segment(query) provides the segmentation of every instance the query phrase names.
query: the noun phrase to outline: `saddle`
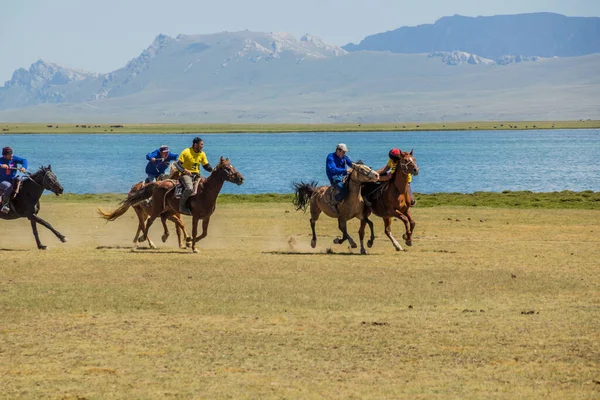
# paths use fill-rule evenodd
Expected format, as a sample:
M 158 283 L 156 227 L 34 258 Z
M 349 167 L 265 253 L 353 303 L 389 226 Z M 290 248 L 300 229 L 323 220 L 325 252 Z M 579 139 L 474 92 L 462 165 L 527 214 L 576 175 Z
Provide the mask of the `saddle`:
M 174 192 L 174 197 L 179 200 L 182 196 L 184 189 L 185 191 L 185 186 L 183 185 L 181 181 L 176 181 L 178 182 L 175 187 Z M 193 182 L 193 191 L 191 195 L 189 196 L 191 197 L 197 194 L 197 192 L 199 184 L 202 180 L 200 176 L 201 175 L 198 175 L 194 177 Z
M 388 181 L 383 182 L 367 182 L 362 184 L 361 190 L 361 194 L 363 198 L 369 201 L 372 201 L 381 197 L 381 196 L 387 187 L 391 183 Z
M 11 195 L 11 200 L 13 200 L 19 192 L 22 182 L 20 178 L 19 177 L 15 177 L 13 180 L 12 185 L 14 189 Z

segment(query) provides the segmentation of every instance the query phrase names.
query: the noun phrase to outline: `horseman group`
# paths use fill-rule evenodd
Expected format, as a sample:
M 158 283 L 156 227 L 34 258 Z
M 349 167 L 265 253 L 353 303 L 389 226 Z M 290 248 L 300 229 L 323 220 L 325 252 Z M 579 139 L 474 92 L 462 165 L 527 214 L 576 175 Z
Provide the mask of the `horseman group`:
M 111 221 L 124 214 L 132 206 L 138 215 L 139 224 L 134 243 L 148 240 L 150 247 L 156 247 L 148 237 L 148 230 L 155 218 L 160 217 L 165 231 L 163 242 L 168 237 L 167 218 L 176 224 L 181 247 L 191 246 L 196 253 L 196 242 L 206 236 L 210 217 L 215 208 L 217 196 L 224 182 L 228 181 L 240 185 L 244 179 L 228 160 L 222 158 L 214 169 L 203 150 L 205 142 L 197 136 L 192 141 L 192 145 L 178 154 L 171 152 L 166 144 L 146 155 L 145 180 L 133 186 L 127 197 L 113 213 L 98 210 L 104 218 Z M 415 224 L 408 209 L 416 204 L 410 185 L 413 176 L 419 173 L 412 151 L 408 153 L 395 148 L 389 151 L 387 164 L 375 171 L 361 162 L 352 162 L 347 154 L 349 150 L 346 144 L 340 142 L 326 158 L 325 171 L 331 186 L 318 186 L 314 183 L 295 183 L 295 205 L 297 210 L 310 208 L 313 238 L 311 242 L 312 248 L 316 246 L 315 224 L 321 212 L 338 220 L 338 225 L 343 237 L 334 239 L 335 244 L 348 240 L 352 248 L 358 247 L 346 231 L 346 222 L 354 217 L 362 220 L 359 234 L 362 254 L 366 253 L 363 243 L 365 227 L 367 223 L 372 231 L 367 246 L 372 247 L 374 238 L 373 225 L 368 218 L 372 213 L 384 219 L 385 232 L 397 250 L 402 249 L 391 233 L 391 222 L 394 217 L 405 222 L 406 232 L 403 236 L 407 245 L 411 245 L 411 239 Z M 9 219 L 24 217 L 29 218 L 39 248 L 44 249 L 38 238 L 36 223 L 43 225 L 52 231 L 63 243 L 67 239 L 38 216 L 40 196 L 45 188 L 59 195 L 64 190 L 49 167 L 43 167 L 34 174 L 27 173 L 28 161 L 15 155 L 10 147 L 3 147 L 0 162 L 0 218 Z M 191 215 L 193 226 L 192 237 L 187 236 L 180 214 Z M 27 181 L 31 181 L 36 185 L 31 187 L 36 194 L 24 193 Z M 198 220 L 203 220 L 201 236 L 196 237 Z M 201 176 L 200 167 L 211 174 L 206 178 Z M 187 244 L 183 244 L 181 237 L 182 232 L 186 237 Z M 17 177 L 19 170 L 24 176 Z

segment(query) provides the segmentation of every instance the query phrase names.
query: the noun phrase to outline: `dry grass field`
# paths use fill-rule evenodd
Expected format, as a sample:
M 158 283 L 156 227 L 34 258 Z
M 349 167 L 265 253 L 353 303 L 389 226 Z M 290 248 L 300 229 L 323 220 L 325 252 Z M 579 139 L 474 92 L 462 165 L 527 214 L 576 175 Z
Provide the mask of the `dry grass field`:
M 132 248 L 136 217 L 132 211 L 113 223 L 97 218 L 96 206 L 107 208 L 112 204 L 42 202 L 41 215 L 71 240 L 63 244 L 41 227 L 41 237 L 48 250 L 37 251 L 28 220 L 2 221 L 0 283 L 0 398 L 104 399 L 163 398 L 497 398 L 596 399 L 600 397 L 600 211 L 451 207 L 415 208 L 417 225 L 413 246 L 397 253 L 383 233 L 382 220 L 374 219 L 377 238 L 367 257 L 331 241 L 337 233 L 335 220 L 323 217 L 317 222 L 318 248 L 311 249 L 308 216 L 293 210 L 292 204 L 274 203 L 218 204 L 207 239 L 199 243 L 200 254 L 178 249 L 175 234 L 157 250 Z M 155 224 L 150 233 L 155 242 L 160 244 L 161 228 Z M 359 222 L 352 221 L 350 230 L 355 234 Z M 399 238 L 401 223 L 392 225 Z

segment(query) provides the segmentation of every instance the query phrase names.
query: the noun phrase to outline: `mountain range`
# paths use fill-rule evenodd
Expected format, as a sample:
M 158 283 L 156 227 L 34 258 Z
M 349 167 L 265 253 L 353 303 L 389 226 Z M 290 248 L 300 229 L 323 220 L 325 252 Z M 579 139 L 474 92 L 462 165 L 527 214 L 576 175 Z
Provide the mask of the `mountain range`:
M 158 35 L 148 48 L 122 68 L 106 74 L 82 71 L 39 60 L 26 69 L 19 69 L 0 89 L 0 122 L 160 122 L 167 123 L 218 122 L 222 123 L 285 122 L 290 123 L 497 120 L 597 119 L 600 115 L 600 53 L 600 18 L 579 18 L 541 13 L 490 17 L 443 17 L 434 24 L 408 27 L 367 37 L 359 45 L 334 46 L 308 34 L 298 39 L 286 33 L 227 32 L 205 35 Z

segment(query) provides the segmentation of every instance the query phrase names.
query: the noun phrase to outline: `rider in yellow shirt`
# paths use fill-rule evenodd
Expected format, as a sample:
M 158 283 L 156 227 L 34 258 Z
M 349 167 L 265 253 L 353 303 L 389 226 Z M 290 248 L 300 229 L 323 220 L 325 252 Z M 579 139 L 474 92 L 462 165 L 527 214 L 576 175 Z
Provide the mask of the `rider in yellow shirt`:
M 204 144 L 201 138 L 194 137 L 192 147 L 187 148 L 180 153 L 178 160 L 174 165 L 182 175 L 181 174 L 180 180 L 184 186 L 184 190 L 181 197 L 179 207 L 179 211 L 187 215 L 191 214 L 190 210 L 187 206 L 187 202 L 190 196 L 193 192 L 194 181 L 200 177 L 200 164 L 208 172 L 214 171 L 202 149 L 203 149 Z
M 377 171 L 379 173 L 380 177 L 379 181 L 386 181 L 391 179 L 396 168 L 397 163 L 401 160 L 400 150 L 397 148 L 392 148 L 388 154 L 389 158 L 387 163 L 384 167 Z M 411 206 L 415 206 L 416 202 L 413 196 L 412 191 L 410 184 L 412 181 L 412 174 L 408 172 L 407 180 L 409 184 L 408 188 L 410 197 Z

